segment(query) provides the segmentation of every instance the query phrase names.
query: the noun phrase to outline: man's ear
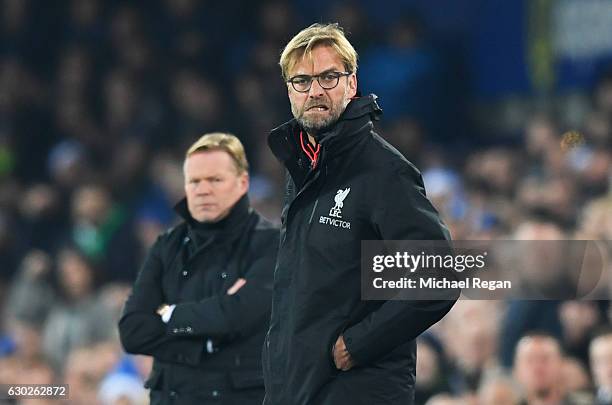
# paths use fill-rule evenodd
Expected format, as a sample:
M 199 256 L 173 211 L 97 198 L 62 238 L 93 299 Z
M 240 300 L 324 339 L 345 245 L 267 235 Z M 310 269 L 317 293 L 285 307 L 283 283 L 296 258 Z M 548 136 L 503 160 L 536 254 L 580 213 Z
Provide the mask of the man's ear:
M 357 94 L 357 78 L 356 73 L 354 73 L 349 76 L 349 98 L 354 98 Z
M 245 172 L 240 175 L 239 183 L 242 191 L 246 193 L 247 191 L 248 193 L 250 180 L 248 172 Z

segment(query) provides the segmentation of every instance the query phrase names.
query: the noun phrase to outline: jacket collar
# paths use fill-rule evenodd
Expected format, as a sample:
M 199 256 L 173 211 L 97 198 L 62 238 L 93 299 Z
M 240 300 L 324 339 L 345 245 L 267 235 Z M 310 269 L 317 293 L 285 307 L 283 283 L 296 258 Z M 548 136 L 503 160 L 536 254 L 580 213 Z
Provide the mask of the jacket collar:
M 325 151 L 325 155 L 332 156 L 338 154 L 348 149 L 359 139 L 358 134 L 362 134 L 364 128 L 370 130 L 373 126 L 372 121 L 379 120 L 383 110 L 378 105 L 376 95 L 371 94 L 368 96 L 355 98 L 351 100 L 337 122 L 325 131 L 316 135 L 317 140 Z M 301 128 L 295 118 L 272 130 L 268 138 L 268 145 L 278 160 L 289 166 L 296 157 L 299 151 L 298 146 L 295 139 Z
M 242 230 L 242 226 L 246 221 L 251 212 L 248 195 L 246 192 L 232 208 L 226 217 L 217 222 L 209 223 L 204 223 L 196 221 L 189 212 L 186 198 L 184 198 L 175 205 L 174 209 L 185 221 L 191 233 L 208 234 L 226 235 L 233 234 L 239 234 Z

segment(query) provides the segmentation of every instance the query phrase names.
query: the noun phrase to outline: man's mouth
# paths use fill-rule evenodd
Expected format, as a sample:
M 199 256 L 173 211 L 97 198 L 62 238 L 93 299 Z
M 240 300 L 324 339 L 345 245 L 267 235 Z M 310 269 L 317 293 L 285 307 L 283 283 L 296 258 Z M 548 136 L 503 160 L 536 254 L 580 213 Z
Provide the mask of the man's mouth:
M 328 107 L 324 105 L 315 105 L 307 108 L 307 111 L 327 111 L 328 109 Z

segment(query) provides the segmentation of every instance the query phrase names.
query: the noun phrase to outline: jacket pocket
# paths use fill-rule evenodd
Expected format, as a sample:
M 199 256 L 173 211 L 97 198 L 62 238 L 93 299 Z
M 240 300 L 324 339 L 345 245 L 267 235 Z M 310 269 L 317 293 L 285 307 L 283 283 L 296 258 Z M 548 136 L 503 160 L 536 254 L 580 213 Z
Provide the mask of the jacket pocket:
M 328 350 L 328 356 L 329 364 L 333 372 L 337 372 L 338 370 L 335 363 L 334 356 L 335 344 L 339 335 L 334 335 L 331 341 L 327 344 Z
M 263 388 L 264 384 L 263 374 L 259 371 L 234 371 L 229 373 L 232 387 L 236 389 Z
M 341 325 L 336 327 L 333 332 L 330 339 L 328 340 L 326 348 L 326 356 L 328 360 L 329 365 L 332 371 L 332 377 L 342 372 L 337 367 L 335 363 L 334 356 L 334 351 L 336 342 L 339 337 L 344 331 L 346 327 L 346 321 L 343 321 Z

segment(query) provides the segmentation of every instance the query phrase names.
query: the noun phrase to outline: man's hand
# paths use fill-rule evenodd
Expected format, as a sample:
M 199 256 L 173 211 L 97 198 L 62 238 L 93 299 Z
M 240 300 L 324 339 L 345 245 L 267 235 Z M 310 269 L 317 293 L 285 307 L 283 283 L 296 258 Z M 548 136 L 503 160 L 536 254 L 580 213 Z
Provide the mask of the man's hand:
M 242 278 L 238 278 L 234 284 L 227 290 L 227 295 L 233 295 L 241 288 L 246 284 L 246 279 Z
M 334 362 L 337 368 L 343 371 L 347 371 L 351 369 L 354 365 L 353 361 L 350 354 L 347 349 L 342 335 L 340 335 L 334 345 L 333 352 Z
M 156 311 L 156 313 L 160 316 L 162 321 L 167 324 L 169 322 L 176 305 L 174 305 L 162 304 Z
M 165 304 L 160 305 L 156 311 L 156 312 L 159 316 L 163 316 L 164 313 L 169 310 L 170 306 L 168 304 L 164 303 Z

